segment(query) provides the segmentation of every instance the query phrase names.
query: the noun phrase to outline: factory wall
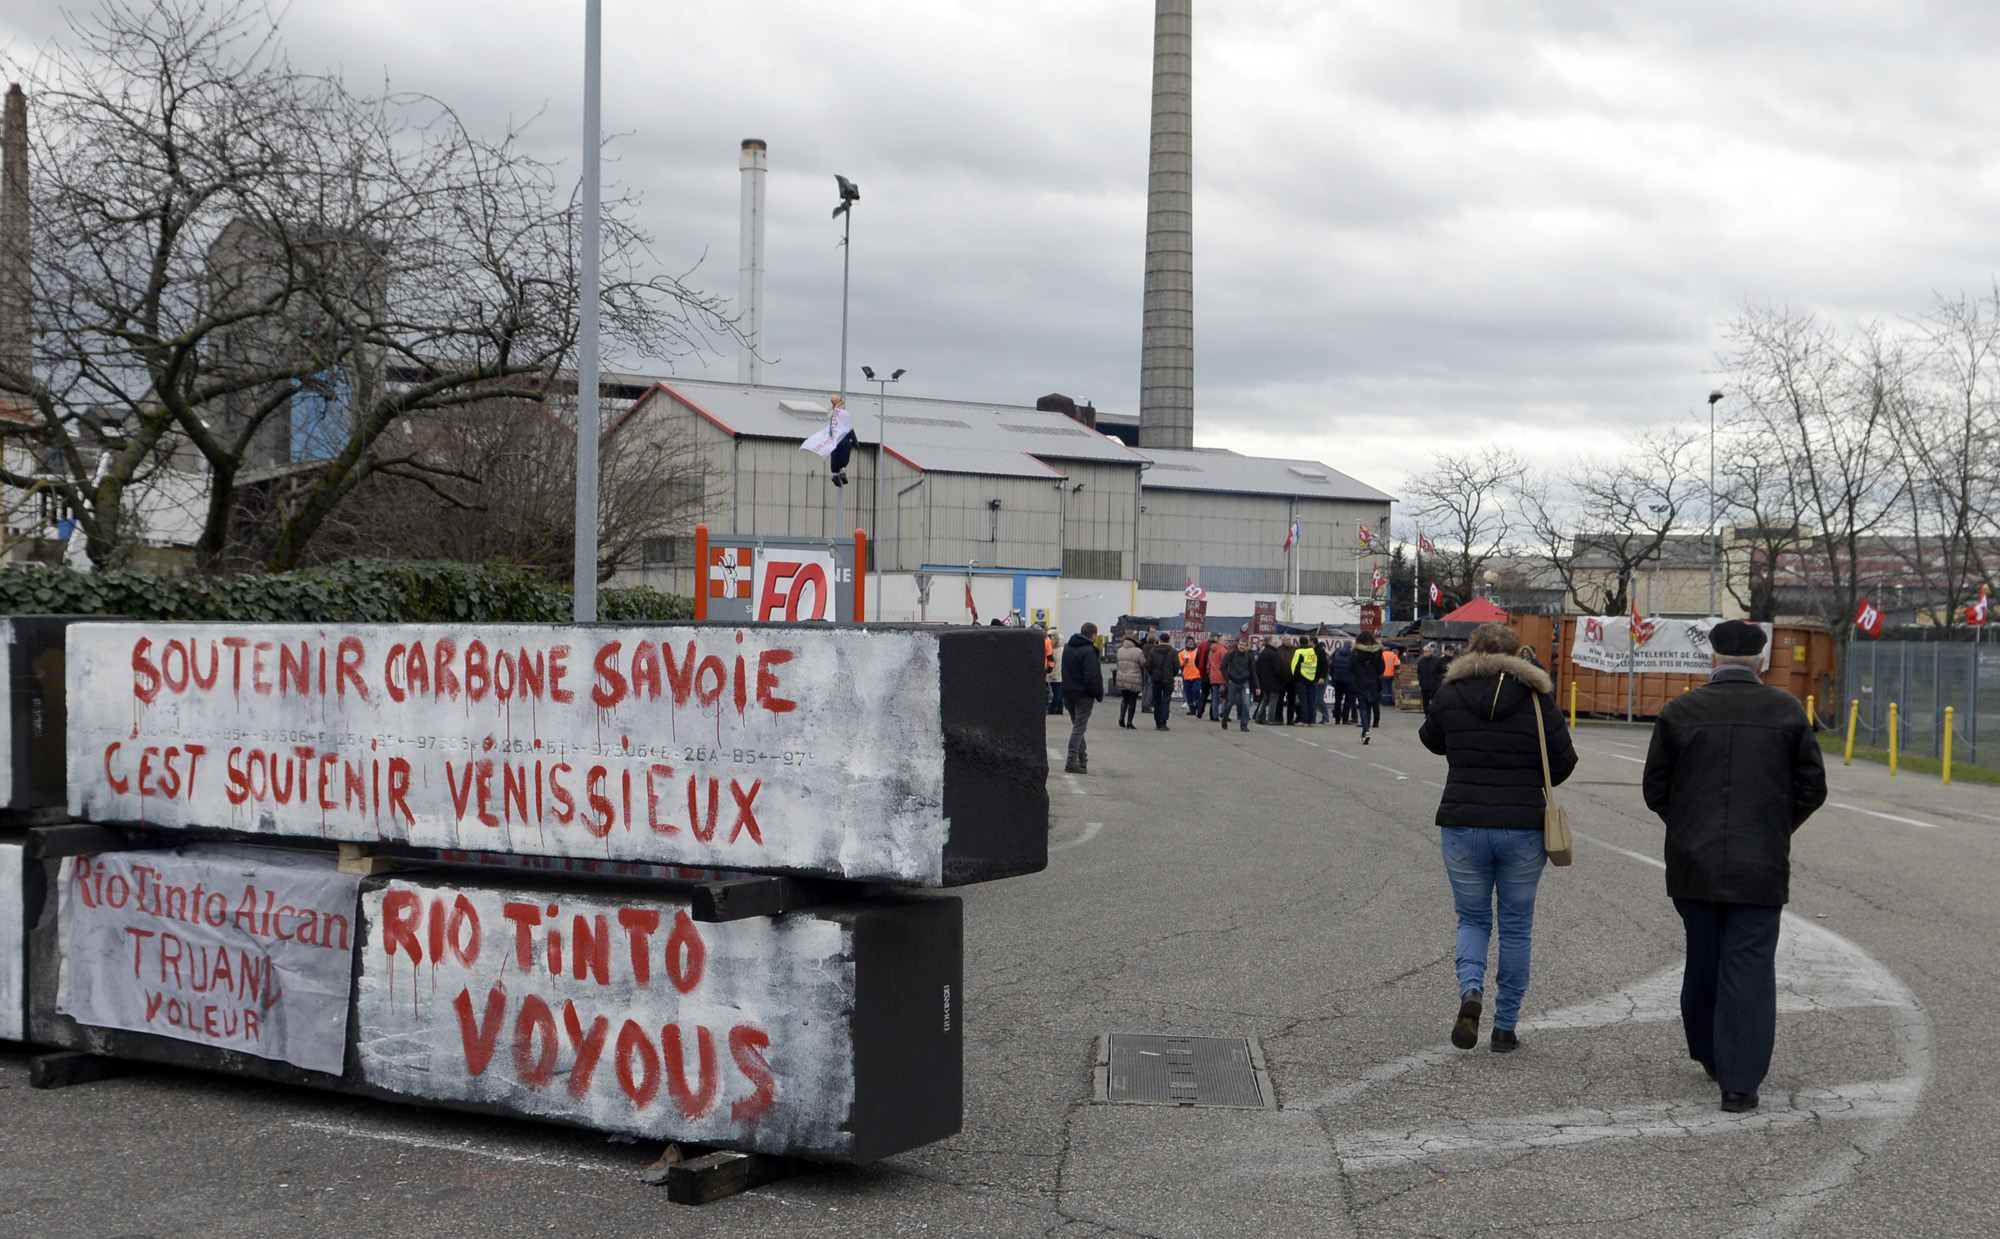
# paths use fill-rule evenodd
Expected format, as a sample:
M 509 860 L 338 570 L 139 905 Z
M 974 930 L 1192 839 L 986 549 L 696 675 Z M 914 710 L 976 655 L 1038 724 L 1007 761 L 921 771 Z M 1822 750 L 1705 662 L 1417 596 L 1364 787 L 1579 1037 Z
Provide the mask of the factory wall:
M 1368 591 L 1370 566 L 1387 558 L 1359 547 L 1357 521 L 1379 534 L 1388 532 L 1388 504 L 1219 492 L 1148 488 L 1143 496 L 1141 591 L 1181 589 L 1189 577 L 1212 593 L 1237 593 L 1271 599 L 1287 592 L 1285 537 L 1295 513 L 1300 527 L 1300 544 L 1293 549 L 1298 594 L 1347 596 Z

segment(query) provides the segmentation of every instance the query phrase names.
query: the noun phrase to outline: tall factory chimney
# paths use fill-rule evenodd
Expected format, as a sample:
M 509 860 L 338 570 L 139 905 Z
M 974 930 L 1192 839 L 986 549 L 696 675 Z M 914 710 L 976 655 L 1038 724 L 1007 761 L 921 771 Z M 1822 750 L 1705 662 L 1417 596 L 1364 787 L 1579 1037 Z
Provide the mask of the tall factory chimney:
M 1193 447 L 1194 376 L 1192 247 L 1191 0 L 1156 0 L 1139 430 L 1139 447 L 1188 448 Z
M 29 247 L 29 220 L 28 141 L 25 96 L 19 84 L 13 84 L 5 96 L 4 127 L 0 127 L 0 389 L 8 388 L 7 374 L 17 375 L 16 384 L 26 382 L 32 368 L 32 347 L 30 330 L 31 274 Z
M 748 385 L 762 384 L 762 304 L 764 297 L 765 186 L 767 171 L 767 147 L 762 139 L 747 139 L 742 142 L 739 166 L 741 173 L 739 292 L 741 342 L 739 346 L 738 382 Z

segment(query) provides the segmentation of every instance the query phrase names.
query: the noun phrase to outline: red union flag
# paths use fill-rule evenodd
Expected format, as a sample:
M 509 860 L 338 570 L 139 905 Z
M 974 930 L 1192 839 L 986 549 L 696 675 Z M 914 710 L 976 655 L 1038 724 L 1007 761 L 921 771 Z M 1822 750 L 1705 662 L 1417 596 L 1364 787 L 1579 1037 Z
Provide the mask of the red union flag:
M 1430 583 L 1429 594 L 1431 603 L 1434 607 L 1442 604 L 1443 595 L 1441 590 L 1435 581 Z
M 1205 589 L 1193 582 L 1190 576 L 1183 592 L 1185 598 L 1191 601 L 1203 600 L 1206 596 Z
M 1854 623 L 1862 632 L 1872 637 L 1880 637 L 1883 626 L 1883 617 L 1879 610 L 1872 605 L 1864 595 L 1860 599 Z
M 1424 553 L 1429 554 L 1435 553 L 1436 549 L 1433 543 L 1424 535 L 1420 532 L 1418 536 L 1418 542 L 1420 550 Z
M 1643 644 L 1654 635 L 1655 626 L 1652 622 L 1641 617 L 1634 600 L 1631 605 L 1630 626 L 1631 641 L 1635 644 Z
M 1372 575 L 1372 593 L 1377 594 L 1381 593 L 1386 583 L 1386 579 L 1381 567 L 1378 565 L 1373 568 Z
M 1358 523 L 1359 539 L 1360 543 L 1364 546 L 1372 547 L 1374 543 L 1374 535 L 1365 524 Z
M 1964 609 L 1964 621 L 1971 626 L 1984 626 L 1987 620 L 1988 599 L 1986 586 L 1982 584 L 1978 600 L 1972 605 Z

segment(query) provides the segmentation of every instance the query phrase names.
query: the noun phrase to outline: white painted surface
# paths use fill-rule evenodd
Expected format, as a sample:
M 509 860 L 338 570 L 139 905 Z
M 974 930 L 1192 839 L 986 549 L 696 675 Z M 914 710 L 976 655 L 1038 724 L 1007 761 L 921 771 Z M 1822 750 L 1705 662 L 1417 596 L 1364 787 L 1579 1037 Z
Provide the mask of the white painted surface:
M 948 825 L 942 814 L 943 749 L 936 636 L 928 633 L 651 627 L 78 624 L 68 631 L 70 812 L 88 820 L 210 827 L 341 840 L 739 868 L 786 869 L 928 885 L 940 884 Z
M 496 1104 L 614 1132 L 781 1151 L 839 1151 L 854 1094 L 851 1026 L 855 976 L 846 933 L 838 923 L 806 915 L 697 924 L 675 903 L 563 892 L 507 892 L 398 882 L 363 897 L 368 928 L 356 993 L 359 1063 L 366 1083 L 415 1097 Z M 585 951 L 579 968 L 579 926 L 595 949 Z
M 23 847 L 18 844 L 0 844 L 0 1040 L 20 1040 L 24 1038 L 25 966 L 23 867 Z
M 207 845 L 167 851 L 143 851 L 64 858 L 60 869 L 58 1010 L 85 1025 L 149 1033 L 234 1050 L 331 1074 L 343 1071 L 359 877 L 336 872 L 332 857 L 264 849 Z

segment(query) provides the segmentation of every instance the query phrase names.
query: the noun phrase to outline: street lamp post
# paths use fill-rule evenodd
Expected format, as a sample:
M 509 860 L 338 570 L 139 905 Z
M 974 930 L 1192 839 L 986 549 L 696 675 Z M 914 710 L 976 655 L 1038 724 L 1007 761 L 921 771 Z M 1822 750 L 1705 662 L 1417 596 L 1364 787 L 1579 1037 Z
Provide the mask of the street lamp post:
M 907 371 L 899 368 L 885 378 L 877 376 L 871 367 L 865 365 L 860 368 L 866 378 L 878 383 L 878 440 L 875 461 L 872 507 L 874 514 L 869 544 L 877 558 L 873 591 L 877 622 L 883 619 L 883 604 L 881 578 L 880 515 L 881 483 L 886 447 L 886 385 L 900 380 Z M 863 570 L 866 565 L 857 565 L 857 571 Z
M 1710 417 L 1710 462 L 1708 492 L 1709 594 L 1709 616 L 1717 615 L 1717 556 L 1716 533 L 1716 406 L 1725 394 L 1720 390 L 1712 390 L 1708 397 Z
M 851 207 L 859 198 L 858 187 L 846 177 L 836 174 L 839 201 L 831 216 L 843 220 L 844 230 L 842 242 L 843 258 L 843 275 L 839 390 L 839 405 L 845 408 L 848 350 L 848 315 L 851 262 Z M 844 524 L 844 480 L 836 476 L 837 510 L 834 538 L 841 537 Z M 860 571 L 863 566 L 858 564 L 855 570 Z
M 573 617 L 576 622 L 594 622 L 597 617 L 599 390 L 599 306 L 601 0 L 586 0 L 585 29 L 583 150 L 578 359 L 576 370 L 577 414 L 576 488 L 573 549 Z

